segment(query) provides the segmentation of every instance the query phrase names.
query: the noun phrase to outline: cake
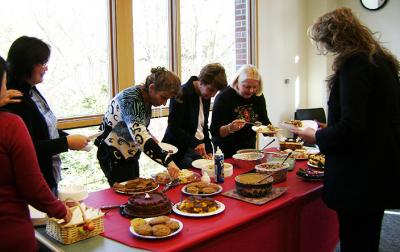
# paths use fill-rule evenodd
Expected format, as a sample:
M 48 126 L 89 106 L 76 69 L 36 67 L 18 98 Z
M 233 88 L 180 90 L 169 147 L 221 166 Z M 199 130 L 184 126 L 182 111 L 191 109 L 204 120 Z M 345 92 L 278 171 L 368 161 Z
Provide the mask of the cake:
M 144 193 L 136 194 L 130 197 L 129 198 L 127 203 L 123 209 L 124 213 L 130 217 L 140 217 L 144 218 L 149 217 L 153 217 L 168 214 L 171 212 L 172 206 L 171 202 L 164 193 L 158 192 L 151 192 L 149 193 Z

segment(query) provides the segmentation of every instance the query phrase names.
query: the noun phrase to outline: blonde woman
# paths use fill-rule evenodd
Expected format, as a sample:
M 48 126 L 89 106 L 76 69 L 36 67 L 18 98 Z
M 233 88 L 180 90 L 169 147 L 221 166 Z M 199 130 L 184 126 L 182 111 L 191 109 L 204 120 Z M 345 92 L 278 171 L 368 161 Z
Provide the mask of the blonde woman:
M 213 143 L 221 148 L 226 157 L 230 157 L 235 154 L 238 149 L 255 148 L 256 134 L 251 128 L 256 121 L 260 122 L 264 125 L 271 124 L 267 114 L 266 104 L 264 96 L 262 92 L 262 80 L 256 67 L 247 63 L 241 67 L 236 74 L 230 86 L 219 93 L 216 97 L 213 108 L 212 120 L 210 128 Z

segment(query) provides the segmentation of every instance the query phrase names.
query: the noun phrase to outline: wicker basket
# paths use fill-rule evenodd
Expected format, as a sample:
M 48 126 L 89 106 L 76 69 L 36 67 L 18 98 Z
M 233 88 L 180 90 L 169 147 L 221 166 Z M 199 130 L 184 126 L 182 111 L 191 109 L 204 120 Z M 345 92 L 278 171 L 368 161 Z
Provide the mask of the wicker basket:
M 46 233 L 53 238 L 60 242 L 64 244 L 71 244 L 97 235 L 104 232 L 103 216 L 98 217 L 90 220 L 86 219 L 85 212 L 82 208 L 79 202 L 72 200 L 76 203 L 81 212 L 82 212 L 83 222 L 75 225 L 67 226 L 58 223 L 58 219 L 53 218 L 49 218 L 47 222 L 46 229 Z M 94 223 L 91 226 L 94 227 L 91 231 L 82 229 L 86 222 Z M 67 201 L 71 201 L 68 198 Z

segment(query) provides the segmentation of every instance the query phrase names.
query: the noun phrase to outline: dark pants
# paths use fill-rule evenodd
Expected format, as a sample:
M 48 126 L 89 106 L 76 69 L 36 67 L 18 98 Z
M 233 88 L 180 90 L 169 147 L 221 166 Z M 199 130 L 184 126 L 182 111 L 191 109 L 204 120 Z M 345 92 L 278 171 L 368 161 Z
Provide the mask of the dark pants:
M 100 166 L 106 177 L 111 188 L 115 182 L 121 182 L 129 180 L 135 178 L 139 177 L 139 165 L 138 160 L 140 156 L 140 152 L 132 158 L 128 159 L 124 159 L 119 151 L 114 148 L 103 143 L 98 146 L 97 157 L 99 161 Z
M 337 211 L 338 218 L 339 222 L 339 232 L 340 244 L 341 252 L 378 252 L 379 248 L 380 236 L 382 220 L 383 220 L 384 211 L 374 212 L 373 213 L 369 212 L 351 213 L 343 211 Z

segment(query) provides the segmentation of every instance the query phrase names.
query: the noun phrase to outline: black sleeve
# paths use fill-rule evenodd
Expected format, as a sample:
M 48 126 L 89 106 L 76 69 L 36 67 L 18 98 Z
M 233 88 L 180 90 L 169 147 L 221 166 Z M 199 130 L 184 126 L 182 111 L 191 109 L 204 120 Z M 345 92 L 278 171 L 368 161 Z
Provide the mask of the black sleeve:
M 38 157 L 55 155 L 64 152 L 68 151 L 68 145 L 67 140 L 65 136 L 55 139 L 48 139 L 44 140 L 42 139 L 38 139 L 38 137 L 34 131 L 33 126 L 36 122 L 34 122 L 34 117 L 32 109 L 29 105 L 29 100 L 28 102 L 25 97 L 21 103 L 11 104 L 8 105 L 7 108 L 9 111 L 18 115 L 22 118 L 24 122 L 27 127 L 31 137 Z
M 322 152 L 326 152 L 333 149 L 342 147 L 350 144 L 350 140 L 355 143 L 362 139 L 367 134 L 368 124 L 368 94 L 370 91 L 370 87 L 368 78 L 369 66 L 367 57 L 352 57 L 343 66 L 339 73 L 339 91 L 340 121 L 337 123 L 324 129 L 318 130 L 316 134 L 316 140 L 318 145 Z
M 233 120 L 230 116 L 229 110 L 230 110 L 229 102 L 225 102 L 225 97 L 228 93 L 222 93 L 218 94 L 214 101 L 210 131 L 213 137 L 220 137 L 219 130 L 223 125 L 227 125 L 229 123 Z
M 182 96 L 182 102 L 179 102 L 174 99 L 170 99 L 170 105 L 168 121 L 168 127 L 175 140 L 183 142 L 187 146 L 194 148 L 198 145 L 203 143 L 193 135 L 184 130 L 182 126 L 185 122 L 183 122 L 184 118 L 184 113 L 187 113 L 184 106 L 188 106 L 188 102 L 189 96 Z

